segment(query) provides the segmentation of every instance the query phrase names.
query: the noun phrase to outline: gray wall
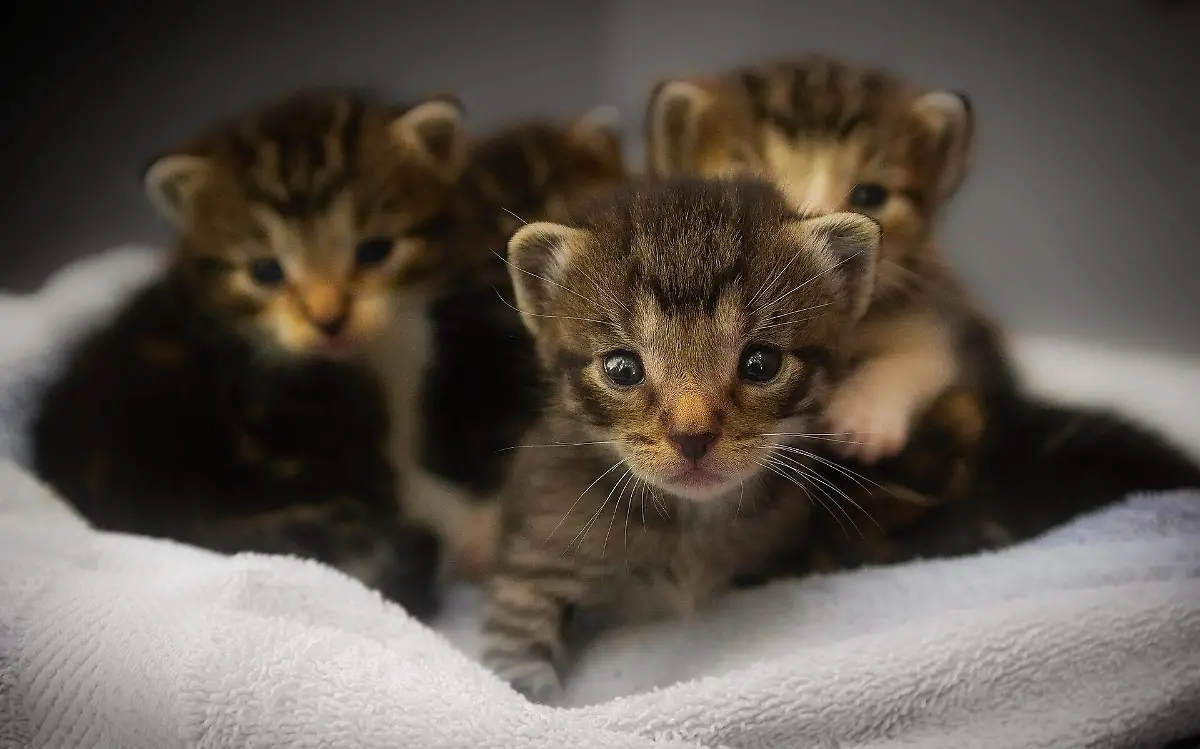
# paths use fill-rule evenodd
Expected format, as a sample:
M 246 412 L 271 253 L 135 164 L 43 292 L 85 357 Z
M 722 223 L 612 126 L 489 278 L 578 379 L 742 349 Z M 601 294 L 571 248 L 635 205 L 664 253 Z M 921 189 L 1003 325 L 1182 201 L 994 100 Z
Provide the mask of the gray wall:
M 976 168 L 945 220 L 944 247 L 977 295 L 1007 324 L 1023 330 L 1200 354 L 1197 244 L 1193 176 L 1199 166 L 1200 10 L 1195 3 L 1164 4 L 1138 0 L 979 3 L 956 0 L 617 0 L 585 3 L 515 0 L 501 3 L 290 0 L 288 4 L 251 0 L 244 3 L 180 4 L 114 30 L 97 53 L 30 98 L 4 156 L 8 187 L 0 206 L 0 285 L 28 289 L 65 260 L 118 242 L 163 240 L 164 232 L 142 200 L 134 175 L 145 158 L 216 115 L 286 87 L 320 82 L 365 84 L 401 96 L 442 89 L 460 93 L 480 129 L 526 114 L 567 114 L 601 102 L 621 106 L 632 135 L 639 135 L 642 102 L 649 86 L 660 75 L 718 68 L 771 55 L 814 49 L 888 65 L 925 83 L 969 91 L 981 117 Z

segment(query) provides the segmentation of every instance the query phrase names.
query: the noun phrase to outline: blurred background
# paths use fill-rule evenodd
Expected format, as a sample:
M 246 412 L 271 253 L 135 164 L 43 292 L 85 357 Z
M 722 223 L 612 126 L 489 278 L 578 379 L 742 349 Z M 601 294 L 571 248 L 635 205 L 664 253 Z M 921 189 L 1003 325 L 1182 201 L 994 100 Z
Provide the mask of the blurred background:
M 975 168 L 943 221 L 943 247 L 975 293 L 1005 324 L 1023 332 L 1200 355 L 1196 182 L 1200 165 L 1200 2 L 1133 0 L 963 2 L 959 0 L 539 0 L 407 2 L 396 0 L 275 0 L 139 2 L 9 2 L 3 29 L 0 104 L 0 291 L 35 290 L 56 268 L 73 259 L 124 243 L 161 244 L 168 236 L 142 197 L 137 173 L 150 156 L 236 108 L 295 86 L 332 83 L 369 86 L 400 99 L 449 90 L 461 96 L 477 133 L 527 115 L 568 116 L 598 104 L 616 105 L 622 111 L 632 157 L 640 165 L 642 108 L 651 84 L 664 75 L 715 70 L 772 56 L 818 51 L 891 67 L 923 84 L 968 91 L 980 117 Z

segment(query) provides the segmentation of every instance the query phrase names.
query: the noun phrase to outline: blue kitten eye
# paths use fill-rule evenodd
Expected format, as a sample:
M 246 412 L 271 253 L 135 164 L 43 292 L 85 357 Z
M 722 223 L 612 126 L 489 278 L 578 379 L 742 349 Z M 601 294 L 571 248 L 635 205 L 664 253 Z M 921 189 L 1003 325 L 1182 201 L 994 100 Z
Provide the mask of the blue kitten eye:
M 609 353 L 604 359 L 603 366 L 606 375 L 614 385 L 621 387 L 631 387 L 642 384 L 645 378 L 642 362 L 636 353 L 621 350 Z
M 782 366 L 782 352 L 773 346 L 763 345 L 751 345 L 744 350 L 739 366 L 739 377 L 746 381 L 758 384 L 763 384 L 771 381 L 776 377 Z
M 251 274 L 255 281 L 264 286 L 272 286 L 281 283 L 284 279 L 284 272 L 282 267 L 278 260 L 271 258 L 263 258 L 255 260 L 251 263 L 250 270 Z
M 879 184 L 869 183 L 861 183 L 854 186 L 849 197 L 849 203 L 851 207 L 862 209 L 872 209 L 880 207 L 888 198 L 888 190 Z
M 358 267 L 372 267 L 380 264 L 391 254 L 394 244 L 392 239 L 387 237 L 371 237 L 359 243 L 356 249 L 356 263 Z

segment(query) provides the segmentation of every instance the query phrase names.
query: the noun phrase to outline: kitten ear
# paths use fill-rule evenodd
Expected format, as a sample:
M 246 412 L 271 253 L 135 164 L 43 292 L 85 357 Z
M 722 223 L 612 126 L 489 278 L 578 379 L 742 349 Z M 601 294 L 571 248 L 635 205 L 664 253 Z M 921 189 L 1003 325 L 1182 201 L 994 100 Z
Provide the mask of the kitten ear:
M 647 164 L 650 173 L 657 176 L 685 173 L 691 170 L 700 146 L 703 122 L 714 102 L 714 96 L 696 80 L 680 78 L 661 81 L 654 88 L 650 96 L 645 125 Z
M 937 169 L 935 187 L 939 201 L 947 199 L 957 190 L 969 166 L 974 140 L 974 118 L 970 100 L 964 93 L 945 90 L 934 90 L 919 96 L 912 105 L 912 112 L 933 137 L 939 161 Z
M 531 333 L 536 335 L 553 293 L 558 286 L 558 279 L 572 250 L 586 236 L 586 231 L 550 222 L 535 222 L 524 225 L 509 239 L 507 247 L 509 274 L 513 284 L 517 304 L 524 324 Z
M 574 120 L 568 127 L 568 132 L 575 142 L 605 157 L 620 157 L 622 148 L 621 112 L 614 106 L 597 106 Z
M 436 97 L 412 106 L 393 118 L 390 124 L 391 133 L 403 146 L 418 153 L 447 178 L 455 178 L 464 166 L 468 149 L 468 139 L 462 106 L 457 100 L 449 97 Z
M 167 154 L 156 158 L 142 170 L 143 189 L 156 211 L 177 230 L 183 226 L 191 212 L 195 196 L 199 188 L 207 180 L 211 170 L 211 162 L 205 157 L 187 154 Z
M 852 314 L 856 320 L 864 314 L 869 306 L 874 292 L 882 233 L 881 224 L 873 218 L 859 213 L 840 212 L 800 221 L 810 239 L 825 252 L 832 264 L 829 272 L 841 280 L 851 300 Z

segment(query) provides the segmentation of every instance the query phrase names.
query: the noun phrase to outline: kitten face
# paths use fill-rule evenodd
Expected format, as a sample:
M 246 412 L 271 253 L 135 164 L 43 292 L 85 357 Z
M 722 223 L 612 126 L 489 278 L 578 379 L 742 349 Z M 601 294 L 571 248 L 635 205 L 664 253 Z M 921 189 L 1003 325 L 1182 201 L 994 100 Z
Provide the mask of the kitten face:
M 304 356 L 345 356 L 382 328 L 394 288 L 416 284 L 435 259 L 426 238 L 438 218 L 464 160 L 464 137 L 459 106 L 448 100 L 432 99 L 397 113 L 347 95 L 314 91 L 299 93 L 222 125 L 188 147 L 157 159 L 144 175 L 148 196 L 179 233 L 179 258 L 212 310 L 232 320 L 238 330 L 270 350 Z
M 884 234 L 883 259 L 903 264 L 927 236 L 936 208 L 953 195 L 967 168 L 974 126 L 968 101 L 962 94 L 945 91 L 923 91 L 881 71 L 857 68 L 829 58 L 813 57 L 798 61 L 778 62 L 745 68 L 723 76 L 674 79 L 661 82 L 652 93 L 646 122 L 648 165 L 653 174 L 709 176 L 732 173 L 764 175 L 782 188 L 793 206 L 806 213 L 853 211 L 867 213 L 882 223 Z
M 525 324 L 534 335 L 543 366 L 556 384 L 558 406 L 600 441 L 611 441 L 614 452 L 640 478 L 679 497 L 701 500 L 726 494 L 760 471 L 766 445 L 780 441 L 779 433 L 803 427 L 807 414 L 819 408 L 830 385 L 843 337 L 864 311 L 872 290 L 879 230 L 872 219 L 847 212 L 806 220 L 790 209 L 783 194 L 764 181 L 672 180 L 630 188 L 595 205 L 570 226 L 538 222 L 521 229 L 509 243 L 512 277 Z

